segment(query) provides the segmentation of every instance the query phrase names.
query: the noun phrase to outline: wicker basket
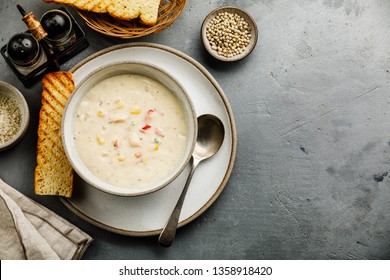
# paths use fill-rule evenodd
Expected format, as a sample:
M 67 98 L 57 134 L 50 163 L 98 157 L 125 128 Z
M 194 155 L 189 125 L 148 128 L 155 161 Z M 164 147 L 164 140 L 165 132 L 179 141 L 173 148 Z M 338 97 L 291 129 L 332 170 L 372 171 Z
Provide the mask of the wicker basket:
M 127 39 L 140 37 L 160 32 L 173 23 L 182 12 L 186 4 L 186 0 L 161 0 L 157 21 L 156 25 L 151 27 L 143 25 L 137 20 L 128 21 L 118 20 L 106 14 L 102 14 L 78 10 L 78 14 L 83 18 L 88 26 L 98 32 L 110 36 Z

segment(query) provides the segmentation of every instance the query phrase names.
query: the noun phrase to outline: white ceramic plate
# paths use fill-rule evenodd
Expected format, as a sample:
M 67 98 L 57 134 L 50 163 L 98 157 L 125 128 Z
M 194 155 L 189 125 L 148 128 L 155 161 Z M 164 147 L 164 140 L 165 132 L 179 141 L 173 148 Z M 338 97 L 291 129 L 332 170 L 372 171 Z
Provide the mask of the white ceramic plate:
M 227 99 L 217 82 L 206 69 L 193 59 L 178 51 L 161 45 L 145 43 L 130 43 L 116 46 L 103 50 L 84 60 L 71 69 L 76 85 L 87 75 L 96 69 L 108 64 L 125 60 L 136 60 L 150 63 L 162 68 L 173 75 L 185 87 L 191 98 L 198 116 L 207 113 L 216 115 L 221 119 L 225 127 L 225 137 L 222 147 L 215 156 L 201 163 L 198 167 L 194 175 L 184 203 L 179 222 L 179 226 L 183 226 L 196 218 L 212 205 L 224 188 L 232 171 L 236 152 L 237 139 L 233 114 Z M 132 236 L 145 236 L 159 234 L 166 222 L 176 202 L 185 183 L 189 170 L 188 165 L 181 175 L 169 185 L 163 189 L 151 194 L 135 197 L 122 197 L 108 194 L 100 191 L 87 184 L 76 176 L 73 196 L 69 199 L 61 199 L 70 210 L 83 219 L 97 226 L 109 231 Z

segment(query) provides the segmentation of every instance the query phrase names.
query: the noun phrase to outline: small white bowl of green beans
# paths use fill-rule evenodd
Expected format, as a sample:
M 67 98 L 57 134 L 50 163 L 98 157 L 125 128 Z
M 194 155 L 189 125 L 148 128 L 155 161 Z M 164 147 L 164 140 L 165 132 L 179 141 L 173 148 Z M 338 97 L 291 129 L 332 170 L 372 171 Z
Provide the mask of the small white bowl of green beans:
M 250 54 L 256 45 L 258 36 L 257 26 L 252 16 L 240 8 L 231 6 L 224 6 L 214 10 L 207 15 L 202 24 L 201 30 L 201 34 L 203 45 L 210 55 L 219 60 L 228 62 L 241 60 Z
M 11 147 L 19 141 L 25 133 L 27 129 L 29 122 L 29 109 L 26 101 L 23 95 L 18 89 L 11 85 L 5 82 L 0 81 L 0 151 L 6 150 Z

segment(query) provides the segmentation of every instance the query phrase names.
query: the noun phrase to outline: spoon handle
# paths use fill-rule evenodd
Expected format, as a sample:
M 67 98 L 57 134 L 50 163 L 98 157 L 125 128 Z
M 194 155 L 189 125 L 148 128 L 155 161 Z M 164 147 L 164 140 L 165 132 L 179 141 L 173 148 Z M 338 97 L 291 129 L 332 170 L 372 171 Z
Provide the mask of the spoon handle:
M 191 162 L 192 163 L 190 172 L 186 181 L 185 185 L 179 198 L 175 206 L 175 207 L 170 216 L 167 223 L 163 229 L 159 237 L 158 241 L 162 246 L 169 247 L 172 243 L 175 237 L 176 232 L 181 211 L 186 194 L 192 178 L 195 170 L 197 166 L 201 160 L 197 159 L 196 157 L 192 157 Z

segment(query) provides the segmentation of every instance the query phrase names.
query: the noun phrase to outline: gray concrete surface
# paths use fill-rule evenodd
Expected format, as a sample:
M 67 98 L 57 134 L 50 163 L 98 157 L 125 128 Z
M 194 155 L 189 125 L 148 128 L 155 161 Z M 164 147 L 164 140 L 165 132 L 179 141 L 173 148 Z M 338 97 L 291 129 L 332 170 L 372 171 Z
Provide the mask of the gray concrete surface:
M 27 134 L 16 147 L 0 154 L 0 177 L 28 196 L 51 209 L 90 234 L 95 240 L 84 255 L 84 259 L 390 259 L 390 15 L 390 0 L 302 0 L 222 1 L 188 0 L 184 12 L 172 26 L 160 33 L 135 40 L 125 40 L 106 37 L 88 28 L 73 10 L 71 10 L 86 32 L 90 47 L 61 67 L 67 70 L 84 58 L 104 48 L 121 43 L 138 41 L 164 44 L 188 54 L 206 67 L 223 88 L 235 115 L 238 135 L 238 149 L 233 173 L 224 191 L 211 208 L 194 221 L 179 230 L 173 247 L 168 249 L 159 247 L 156 237 L 137 238 L 118 235 L 95 227 L 75 216 L 56 198 L 35 196 L 33 192 L 33 178 L 41 84 L 26 90 L 0 57 L 0 79 L 10 83 L 23 91 L 31 110 L 31 122 Z M 257 22 L 260 33 L 257 47 L 247 59 L 233 64 L 218 63 L 210 58 L 202 47 L 199 32 L 202 21 L 208 12 L 221 5 L 237 5 L 250 12 Z M 16 9 L 16 3 L 39 15 L 54 5 L 41 1 L 3 1 L 0 13 L 0 43 L 5 44 L 12 34 L 26 29 Z

